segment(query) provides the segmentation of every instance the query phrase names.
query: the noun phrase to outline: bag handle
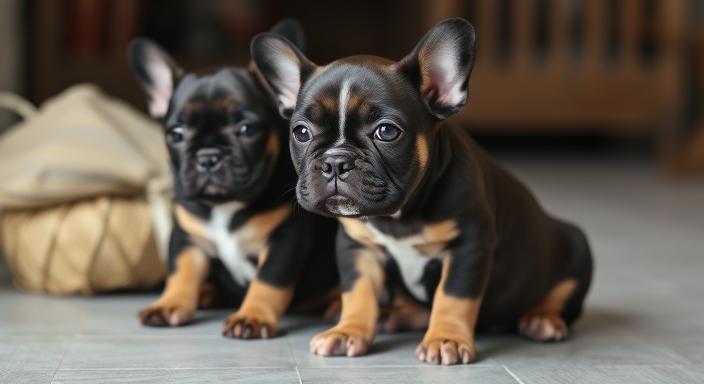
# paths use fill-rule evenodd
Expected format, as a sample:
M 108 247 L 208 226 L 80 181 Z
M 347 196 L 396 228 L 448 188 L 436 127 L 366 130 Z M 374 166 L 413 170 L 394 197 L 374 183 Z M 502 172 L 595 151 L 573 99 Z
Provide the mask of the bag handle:
M 38 114 L 38 109 L 30 102 L 24 98 L 14 93 L 10 92 L 0 92 L 0 108 L 4 108 L 9 110 L 15 113 L 21 117 L 25 120 L 29 120 Z

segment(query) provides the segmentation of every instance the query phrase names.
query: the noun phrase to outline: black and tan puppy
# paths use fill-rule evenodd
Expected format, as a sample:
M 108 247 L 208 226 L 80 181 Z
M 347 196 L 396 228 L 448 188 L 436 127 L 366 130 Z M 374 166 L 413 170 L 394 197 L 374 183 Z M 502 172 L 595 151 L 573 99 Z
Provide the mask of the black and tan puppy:
M 275 99 L 260 80 L 253 65 L 249 69 L 228 67 L 206 74 L 188 74 L 176 65 L 173 59 L 152 41 L 140 39 L 130 43 L 129 59 L 136 77 L 146 93 L 151 116 L 163 124 L 173 173 L 175 194 L 175 222 L 169 246 L 170 273 L 161 298 L 138 315 L 142 324 L 158 326 L 175 326 L 187 323 L 191 320 L 206 282 L 213 282 L 239 310 L 228 319 L 223 330 L 225 336 L 248 338 L 271 337 L 277 333 L 278 320 L 290 304 L 319 304 L 336 287 L 338 278 L 333 256 L 336 221 L 300 210 L 292 212 L 293 188 L 297 178 L 288 150 L 288 123 L 278 115 Z M 285 21 L 274 27 L 274 31 L 302 45 L 302 32 L 297 22 Z
M 541 341 L 564 340 L 569 326 L 579 315 L 591 280 L 592 259 L 585 236 L 578 228 L 546 215 L 527 188 L 489 158 L 464 130 L 443 121 L 466 105 L 468 81 L 475 57 L 473 27 L 463 19 L 450 19 L 434 27 L 400 63 L 372 56 L 354 56 L 316 67 L 288 42 L 272 34 L 262 34 L 252 41 L 253 58 L 277 95 L 282 115 L 291 118 L 291 151 L 298 174 L 297 197 L 303 208 L 325 215 L 339 217 L 342 224 L 337 237 L 337 255 L 342 281 L 342 314 L 338 325 L 311 340 L 311 352 L 321 355 L 360 355 L 366 352 L 375 335 L 379 315 L 378 298 L 386 282 L 394 296 L 395 308 L 384 328 L 428 328 L 416 354 L 421 361 L 446 364 L 469 363 L 475 359 L 474 329 L 517 327 L 522 335 Z

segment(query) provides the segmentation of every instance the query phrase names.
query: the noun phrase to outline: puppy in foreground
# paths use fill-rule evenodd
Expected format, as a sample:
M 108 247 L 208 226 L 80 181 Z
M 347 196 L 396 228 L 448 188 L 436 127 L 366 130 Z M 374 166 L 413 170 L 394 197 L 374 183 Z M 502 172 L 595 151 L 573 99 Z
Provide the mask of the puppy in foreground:
M 288 41 L 272 34 L 260 34 L 252 43 L 253 58 L 277 96 L 282 116 L 290 118 L 292 155 L 298 175 L 297 196 L 302 208 L 339 219 L 342 225 L 337 234 L 337 258 L 342 284 L 342 313 L 338 325 L 312 339 L 309 349 L 317 355 L 364 355 L 375 336 L 380 315 L 379 298 L 385 284 L 393 296 L 391 308 L 380 325 L 383 330 L 428 329 L 415 354 L 419 360 L 437 364 L 469 363 L 475 360 L 474 329 L 516 329 L 526 337 L 540 341 L 558 341 L 568 337 L 568 326 L 579 317 L 591 281 L 592 259 L 585 235 L 577 227 L 546 215 L 527 188 L 485 154 L 465 131 L 444 120 L 462 109 L 468 98 L 468 81 L 475 57 L 475 35 L 471 24 L 462 19 L 449 19 L 437 25 L 423 37 L 412 53 L 399 62 L 371 56 L 356 56 L 342 59 L 325 66 L 316 66 Z
M 146 92 L 150 115 L 164 125 L 168 153 L 173 171 L 175 198 L 175 221 L 169 247 L 169 274 L 163 294 L 157 301 L 139 314 L 141 324 L 156 326 L 178 326 L 190 322 L 198 305 L 209 306 L 218 296 L 229 304 L 240 305 L 239 310 L 228 319 L 222 331 L 225 336 L 247 338 L 268 338 L 276 335 L 278 320 L 290 304 L 312 309 L 322 306 L 339 285 L 333 254 L 337 221 L 303 211 L 293 212 L 291 201 L 296 197 L 293 188 L 297 178 L 288 149 L 288 123 L 279 116 L 275 100 L 252 64 L 249 69 L 228 67 L 204 74 L 186 74 L 164 50 L 149 40 L 137 39 L 129 46 L 129 60 L 137 80 Z M 299 49 L 303 41 L 302 31 L 297 22 L 283 21 L 272 29 L 284 41 L 294 41 Z

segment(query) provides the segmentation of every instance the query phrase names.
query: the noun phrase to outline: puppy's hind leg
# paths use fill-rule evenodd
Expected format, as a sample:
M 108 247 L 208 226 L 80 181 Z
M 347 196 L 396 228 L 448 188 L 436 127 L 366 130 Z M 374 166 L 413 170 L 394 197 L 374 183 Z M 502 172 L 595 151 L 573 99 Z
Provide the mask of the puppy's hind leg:
M 581 230 L 569 224 L 561 222 L 556 222 L 561 241 L 558 251 L 568 253 L 568 257 L 564 275 L 539 304 L 521 317 L 518 324 L 518 330 L 520 334 L 531 339 L 544 342 L 564 340 L 568 335 L 568 326 L 580 316 L 584 299 L 590 286 L 592 273 L 592 256 L 586 238 Z
M 390 333 L 406 331 L 417 331 L 426 330 L 429 324 L 431 312 L 429 308 L 414 302 L 401 294 L 394 299 L 389 308 L 382 308 L 381 313 L 381 319 L 379 323 L 379 331 L 385 333 Z

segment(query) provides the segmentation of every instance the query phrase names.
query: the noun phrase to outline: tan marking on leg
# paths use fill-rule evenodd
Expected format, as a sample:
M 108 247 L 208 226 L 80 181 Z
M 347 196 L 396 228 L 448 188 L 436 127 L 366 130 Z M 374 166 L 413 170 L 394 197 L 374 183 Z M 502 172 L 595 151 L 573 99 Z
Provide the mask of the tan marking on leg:
M 192 214 L 186 209 L 183 206 L 176 204 L 174 210 L 176 219 L 181 228 L 186 232 L 195 243 L 207 253 L 214 256 L 217 252 L 215 244 L 205 235 L 205 222 Z
M 566 279 L 554 287 L 540 304 L 523 315 L 519 321 L 518 327 L 519 333 L 529 338 L 539 341 L 557 341 L 564 340 L 568 335 L 568 328 L 564 321 L 560 315 L 564 308 L 565 303 L 570 297 L 578 285 L 577 280 L 573 279 Z
M 310 343 L 310 349 L 312 353 L 324 356 L 340 355 L 357 356 L 365 354 L 374 338 L 379 314 L 379 306 L 378 299 L 382 289 L 385 276 L 383 267 L 372 250 L 362 249 L 355 252 L 355 268 L 359 276 L 350 290 L 342 293 L 342 310 L 340 322 L 333 328 L 314 337 Z
M 235 231 L 246 231 L 242 238 L 241 246 L 243 250 L 249 254 L 259 254 L 266 245 L 272 231 L 280 225 L 288 216 L 291 212 L 291 206 L 285 205 L 256 215 L 251 218 L 239 228 Z
M 429 326 L 423 340 L 416 350 L 416 354 L 419 360 L 437 364 L 450 365 L 460 363 L 467 364 L 475 359 L 474 332 L 482 298 L 458 298 L 449 296 L 444 292 L 451 256 L 445 256 L 443 263 L 442 277 L 434 297 Z
M 175 270 L 167 279 L 165 288 L 160 298 L 153 304 L 140 312 L 139 319 L 142 324 L 158 326 L 176 326 L 185 324 L 191 321 L 194 312 L 198 303 L 199 295 L 199 290 L 209 271 L 209 261 L 206 255 L 199 249 L 195 247 L 187 247 L 177 257 Z
M 255 278 L 250 285 L 244 300 L 239 310 L 228 318 L 222 331 L 224 336 L 236 338 L 268 338 L 276 336 L 278 329 L 278 322 L 290 303 L 294 292 L 293 287 L 278 288 L 263 282 L 259 278 Z
M 453 220 L 441 221 L 443 222 L 432 223 L 424 226 L 422 232 L 423 243 L 414 246 L 418 251 L 427 256 L 434 257 L 441 257 L 449 242 L 456 238 L 460 233 L 457 227 L 457 223 Z

